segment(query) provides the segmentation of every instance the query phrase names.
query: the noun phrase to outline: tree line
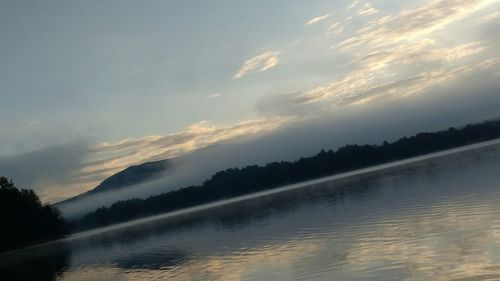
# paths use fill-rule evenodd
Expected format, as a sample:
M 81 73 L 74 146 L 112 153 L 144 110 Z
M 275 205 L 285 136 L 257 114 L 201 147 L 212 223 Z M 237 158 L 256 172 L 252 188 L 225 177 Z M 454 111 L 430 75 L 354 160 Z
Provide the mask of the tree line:
M 500 137 L 500 119 L 466 126 L 458 129 L 452 127 L 447 130 L 429 133 L 420 133 L 410 137 L 404 137 L 392 143 L 385 141 L 379 145 L 347 145 L 335 150 L 322 150 L 316 155 L 309 157 L 304 157 L 292 162 L 273 162 L 262 166 L 254 165 L 241 168 L 232 168 L 217 172 L 200 185 L 187 187 L 142 199 L 131 199 L 117 202 L 108 207 L 102 207 L 86 215 L 76 222 L 78 229 L 87 229 L 111 224 L 185 208 L 273 188 L 302 181 L 331 175 L 429 153 L 493 139 Z
M 70 227 L 58 210 L 49 205 L 42 205 L 38 196 L 33 190 L 23 189 L 18 189 L 10 179 L 10 181 L 5 177 L 0 177 L 0 252 L 6 251 L 40 242 L 62 237 L 70 232 Z

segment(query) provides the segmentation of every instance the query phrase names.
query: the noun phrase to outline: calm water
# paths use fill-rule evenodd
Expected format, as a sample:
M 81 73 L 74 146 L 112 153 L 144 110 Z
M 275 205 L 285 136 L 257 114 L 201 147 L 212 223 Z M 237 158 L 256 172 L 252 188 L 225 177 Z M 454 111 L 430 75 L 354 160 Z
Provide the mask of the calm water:
M 156 220 L 119 229 L 33 248 L 0 257 L 0 280 L 274 280 L 500 280 L 500 144 L 490 146 L 318 184 L 195 212 Z

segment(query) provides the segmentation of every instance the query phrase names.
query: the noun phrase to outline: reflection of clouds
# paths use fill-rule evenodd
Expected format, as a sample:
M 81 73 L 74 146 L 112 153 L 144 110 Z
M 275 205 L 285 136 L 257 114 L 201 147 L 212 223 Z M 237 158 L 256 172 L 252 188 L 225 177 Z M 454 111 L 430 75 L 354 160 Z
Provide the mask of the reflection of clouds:
M 154 252 L 149 252 L 145 254 L 133 254 L 127 253 L 126 257 L 122 258 L 118 258 L 114 260 L 114 265 L 120 268 L 125 269 L 144 269 L 159 270 L 166 267 L 173 267 L 178 266 L 184 262 L 188 257 L 188 253 L 181 250 L 173 249 L 163 250 Z
M 178 280 L 244 280 L 244 276 L 250 272 L 256 275 L 260 272 L 269 274 L 272 268 L 281 268 L 291 271 L 289 261 L 304 258 L 312 255 L 320 250 L 321 246 L 320 241 L 313 241 L 293 240 L 286 243 L 274 245 L 266 245 L 260 248 L 252 249 L 248 249 L 242 248 L 240 251 L 232 252 L 230 256 L 223 254 L 209 256 L 203 259 L 197 260 L 192 260 L 182 265 L 171 271 L 167 270 L 162 272 L 161 277 L 166 279 L 171 278 Z M 288 273 L 283 271 L 280 275 Z M 291 272 L 287 275 L 293 277 Z
M 419 211 L 408 218 L 399 218 L 392 221 L 380 221 L 372 222 L 366 226 L 359 225 L 354 228 L 346 225 L 346 234 L 341 227 L 329 236 L 316 236 L 284 241 L 282 245 L 266 246 L 233 253 L 229 256 L 211 256 L 208 262 L 186 265 L 186 271 L 191 271 L 190 267 L 202 267 L 197 272 L 209 271 L 211 277 L 218 278 L 232 276 L 229 280 L 237 280 L 247 272 L 259 272 L 258 266 L 263 270 L 271 271 L 276 268 L 289 270 L 280 273 L 289 276 L 294 276 L 295 270 L 309 268 L 321 268 L 327 276 L 341 276 L 343 271 L 351 272 L 351 278 L 362 272 L 369 272 L 377 267 L 381 271 L 399 271 L 403 280 L 445 280 L 468 276 L 475 276 L 491 273 L 484 268 L 496 264 L 486 253 L 488 248 L 495 240 L 487 228 L 492 218 L 488 207 L 477 206 L 473 216 L 467 216 L 465 207 L 446 206 L 442 208 L 437 207 Z M 273 268 L 267 268 L 270 263 Z
M 258 249 L 244 250 L 233 254 L 238 255 L 239 261 L 232 263 L 227 260 L 232 258 L 223 255 L 219 256 L 212 256 L 203 261 L 203 265 L 194 265 L 202 267 L 197 274 L 204 276 L 208 276 L 216 280 L 243 280 L 242 277 L 248 272 L 257 272 L 262 268 L 266 268 L 267 266 L 278 267 L 285 265 L 292 259 L 303 257 L 317 251 L 321 245 L 313 241 L 305 242 L 293 241 L 289 244 L 279 245 L 271 245 Z M 197 276 L 190 276 L 191 278 L 197 279 Z
M 237 252 L 232 252 L 230 256 L 223 254 L 208 256 L 199 259 L 195 258 L 179 264 L 163 266 L 153 269 L 148 269 L 137 264 L 137 267 L 129 267 L 125 273 L 120 266 L 116 267 L 113 263 L 107 266 L 85 266 L 77 268 L 64 275 L 63 281 L 90 280 L 140 280 L 144 278 L 157 278 L 154 280 L 242 280 L 243 276 L 250 271 L 257 271 L 268 266 L 273 267 L 286 266 L 291 260 L 312 255 L 319 250 L 321 246 L 318 241 L 299 241 L 297 240 L 282 244 L 272 245 L 268 245 L 261 248 L 251 249 L 242 249 Z
M 402 268 L 410 268 L 412 273 L 408 276 L 408 280 L 447 280 L 453 273 L 459 276 L 475 276 L 482 273 L 484 266 L 492 263 L 488 256 L 484 254 L 485 250 L 493 241 L 488 232 L 476 231 L 478 226 L 488 224 L 490 216 L 475 216 L 467 220 L 459 215 L 453 215 L 456 210 L 459 214 L 464 211 L 451 209 L 445 210 L 431 210 L 420 213 L 422 217 L 416 217 L 406 221 L 399 221 L 393 224 L 382 224 L 374 229 L 367 231 L 364 237 L 352 242 L 347 259 L 352 271 L 360 271 L 378 264 L 383 266 L 384 262 L 388 262 Z M 428 220 L 423 218 L 427 215 L 433 218 Z M 435 216 L 442 213 L 446 214 L 441 217 Z M 469 256 L 465 262 L 464 256 Z M 474 250 L 478 255 L 474 257 Z
M 89 267 L 82 267 L 75 271 L 70 271 L 64 274 L 60 281 L 84 281 L 91 280 L 110 281 L 114 281 L 129 280 L 124 273 L 117 269 L 112 268 L 108 267 L 93 266 Z

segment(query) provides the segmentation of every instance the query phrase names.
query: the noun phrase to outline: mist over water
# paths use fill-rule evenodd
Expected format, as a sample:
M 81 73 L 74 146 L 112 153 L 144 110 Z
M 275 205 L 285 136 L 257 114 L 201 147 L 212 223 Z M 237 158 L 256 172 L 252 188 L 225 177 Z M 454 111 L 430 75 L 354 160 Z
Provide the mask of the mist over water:
M 94 235 L 29 249 L 0 257 L 0 268 L 17 269 L 25 274 L 27 280 L 41 274 L 52 280 L 74 281 L 79 280 L 478 280 L 500 278 L 500 177 L 497 172 L 500 162 L 500 144 L 485 147 L 301 188 L 173 217 L 156 220 Z M 33 267 L 38 261 L 45 261 L 45 267 Z

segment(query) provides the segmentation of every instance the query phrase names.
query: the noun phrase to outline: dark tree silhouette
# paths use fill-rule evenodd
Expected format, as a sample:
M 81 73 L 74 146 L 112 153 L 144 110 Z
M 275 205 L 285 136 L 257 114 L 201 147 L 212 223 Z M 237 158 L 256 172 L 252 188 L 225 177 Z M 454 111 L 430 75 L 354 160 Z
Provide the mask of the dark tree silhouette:
M 32 190 L 22 189 L 20 190 L 15 187 L 13 182 L 5 177 L 0 177 L 0 252 L 25 246 L 34 243 L 64 236 L 69 232 L 69 226 L 61 216 L 59 211 L 49 205 L 42 205 L 38 195 Z
M 84 229 L 96 227 L 189 207 L 294 183 L 389 162 L 492 139 L 500 138 L 500 120 L 496 120 L 473 125 L 468 125 L 459 129 L 451 128 L 447 130 L 431 133 L 420 133 L 409 138 L 404 137 L 392 143 L 385 141 L 380 145 L 347 145 L 336 150 L 321 150 L 317 155 L 310 157 L 305 157 L 293 162 L 274 162 L 261 166 L 254 165 L 241 168 L 233 168 L 217 172 L 200 186 L 192 186 L 150 197 L 146 199 L 133 199 L 117 202 L 109 207 L 102 207 L 88 214 L 77 222 L 79 228 Z

